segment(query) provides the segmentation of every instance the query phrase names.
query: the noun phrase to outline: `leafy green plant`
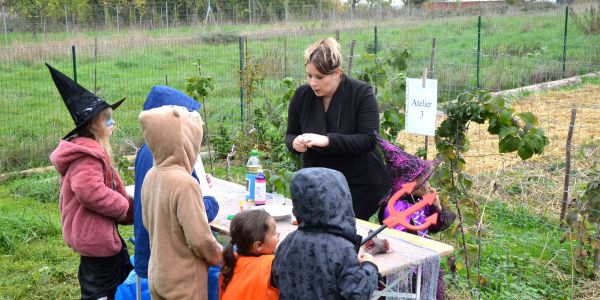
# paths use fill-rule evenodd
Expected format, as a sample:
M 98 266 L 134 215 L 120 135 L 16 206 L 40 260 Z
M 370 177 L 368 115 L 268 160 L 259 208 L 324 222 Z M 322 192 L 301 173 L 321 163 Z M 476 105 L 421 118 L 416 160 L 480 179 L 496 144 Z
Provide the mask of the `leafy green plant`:
M 114 163 L 117 168 L 119 172 L 119 174 L 125 185 L 127 185 L 134 184 L 135 180 L 135 177 L 133 168 L 131 168 L 131 164 L 129 160 L 125 157 L 123 156 L 119 156 L 114 159 Z
M 261 106 L 257 107 L 253 112 L 256 117 L 254 134 L 256 139 L 261 142 L 255 144 L 257 149 L 263 154 L 261 158 L 266 171 L 268 183 L 272 190 L 289 196 L 289 183 L 294 172 L 300 168 L 301 164 L 299 156 L 291 153 L 285 144 L 285 133 L 287 126 L 287 111 L 289 103 L 297 86 L 297 82 L 291 78 L 286 78 L 281 82 L 284 90 L 281 97 L 276 97 L 271 100 L 263 101 Z
M 244 106 L 246 110 L 246 124 L 252 124 L 252 115 L 254 95 L 258 87 L 266 78 L 266 68 L 264 64 L 252 54 L 248 53 L 248 49 L 246 49 L 246 54 L 244 67 L 239 71 L 240 79 L 240 84 L 244 89 Z
M 486 91 L 477 91 L 462 93 L 456 101 L 449 103 L 446 108 L 447 119 L 441 123 L 436 133 L 436 147 L 440 155 L 457 161 L 459 169 L 463 170 L 464 160 L 456 160 L 460 157 L 458 153 L 468 152 L 469 144 L 467 133 L 470 122 L 481 124 L 488 122 L 488 133 L 499 136 L 498 149 L 500 153 L 508 153 L 517 151 L 520 158 L 525 160 L 536 154 L 541 154 L 549 141 L 542 128 L 537 127 L 537 117 L 529 112 L 515 114 L 515 110 L 510 106 L 510 101 L 502 96 L 492 96 Z
M 470 287 L 470 279 L 468 257 L 468 245 L 465 234 L 464 221 L 459 200 L 472 208 L 477 228 L 481 227 L 480 211 L 477 202 L 471 200 L 468 195 L 472 182 L 471 176 L 465 172 L 466 163 L 462 155 L 469 150 L 468 128 L 471 122 L 479 124 L 488 123 L 487 133 L 499 136 L 498 152 L 503 153 L 517 152 L 520 158 L 524 160 L 528 159 L 535 154 L 541 154 L 549 141 L 542 128 L 537 127 L 537 118 L 531 112 L 526 112 L 515 114 L 515 110 L 510 106 L 510 101 L 502 96 L 492 96 L 486 91 L 474 91 L 461 94 L 458 99 L 449 103 L 446 107 L 447 118 L 442 122 L 436 131 L 435 141 L 438 153 L 437 157 L 450 166 L 439 172 L 442 177 L 441 181 L 449 190 L 453 197 L 460 224 L 463 248 L 467 273 L 467 281 Z M 480 286 L 484 279 L 480 275 L 478 263 L 478 270 L 477 281 Z M 480 248 L 480 230 L 477 229 L 477 249 Z M 478 256 L 481 252 L 477 250 Z M 477 262 L 481 261 L 479 256 Z
M 405 118 L 404 114 L 406 82 L 406 71 L 408 67 L 408 60 L 412 54 L 412 50 L 408 48 L 390 48 L 386 55 L 379 57 L 373 54 L 368 54 L 365 56 L 367 60 L 372 65 L 365 68 L 362 74 L 358 78 L 370 84 L 378 90 L 376 96 L 383 112 L 380 123 L 380 134 L 385 138 L 391 141 L 395 141 L 395 138 L 404 127 Z
M 588 183 L 585 190 L 580 197 L 577 208 L 567 215 L 565 220 L 570 229 L 561 240 L 561 242 L 568 240 L 576 242 L 576 246 L 573 250 L 574 264 L 574 269 L 579 273 L 584 273 L 586 270 L 586 261 L 588 257 L 592 256 L 594 260 L 594 273 L 598 273 L 598 256 L 600 249 L 600 230 L 595 232 L 588 227 L 599 228 L 600 220 L 600 179 L 594 179 Z M 594 255 L 589 255 L 592 250 Z
M 206 114 L 206 104 L 205 100 L 208 96 L 214 89 L 214 85 L 213 78 L 202 74 L 202 67 L 200 61 L 199 62 L 192 64 L 198 68 L 198 74 L 190 77 L 186 79 L 187 82 L 185 92 L 198 102 L 202 102 L 203 116 L 204 122 L 208 122 L 208 118 Z M 210 144 L 210 135 L 209 128 L 210 127 L 206 126 L 204 131 L 205 141 L 208 146 L 208 150 L 210 159 L 211 167 L 211 172 L 213 171 L 212 162 L 212 158 L 213 160 Z
M 437 129 L 435 137 L 437 152 L 437 158 L 442 160 L 449 167 L 441 168 L 437 173 L 436 178 L 448 193 L 453 195 L 455 206 L 458 213 L 460 234 L 462 238 L 462 251 L 464 255 L 469 289 L 471 288 L 468 253 L 475 251 L 480 255 L 481 230 L 477 229 L 475 235 L 467 235 L 463 225 L 465 221 L 461 213 L 461 205 L 468 207 L 474 216 L 477 228 L 481 227 L 480 209 L 477 201 L 468 197 L 468 191 L 472 185 L 472 177 L 465 172 L 466 162 L 461 156 L 469 150 L 468 129 L 471 122 L 482 124 L 488 122 L 488 132 L 499 137 L 498 152 L 503 153 L 517 152 L 523 161 L 537 154 L 541 154 L 548 142 L 543 129 L 537 127 L 537 118 L 530 112 L 516 113 L 510 105 L 510 101 L 500 96 L 493 96 L 487 91 L 463 92 L 455 101 L 449 102 L 446 106 L 446 118 Z M 367 56 L 371 63 L 359 78 L 377 88 L 377 97 L 383 111 L 381 120 L 380 133 L 386 139 L 395 141 L 398 134 L 404 127 L 405 117 L 404 112 L 406 83 L 406 70 L 412 51 L 408 49 L 392 48 L 384 57 L 377 57 L 373 55 Z M 478 263 L 477 283 L 482 287 L 488 279 L 480 276 Z M 462 199 L 460 205 L 458 199 Z
M 199 62 L 192 64 L 198 68 L 198 74 L 187 78 L 186 81 L 187 82 L 185 90 L 187 94 L 197 101 L 202 103 L 204 105 L 205 100 L 208 95 L 214 90 L 214 84 L 212 76 L 202 75 L 202 67 L 199 60 Z

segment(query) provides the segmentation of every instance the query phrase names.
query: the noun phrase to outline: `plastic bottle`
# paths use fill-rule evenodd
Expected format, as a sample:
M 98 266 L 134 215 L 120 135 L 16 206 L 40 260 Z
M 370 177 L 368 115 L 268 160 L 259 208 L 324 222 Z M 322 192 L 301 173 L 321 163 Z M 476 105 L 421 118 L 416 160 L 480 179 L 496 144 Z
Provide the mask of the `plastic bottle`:
M 262 168 L 260 162 L 258 150 L 252 150 L 250 154 L 250 158 L 249 158 L 247 163 L 246 182 L 246 201 L 255 201 L 255 182 L 258 171 Z
M 266 179 L 264 175 L 263 170 L 259 170 L 257 173 L 255 181 L 255 205 L 257 206 L 261 205 L 265 205 L 266 201 Z

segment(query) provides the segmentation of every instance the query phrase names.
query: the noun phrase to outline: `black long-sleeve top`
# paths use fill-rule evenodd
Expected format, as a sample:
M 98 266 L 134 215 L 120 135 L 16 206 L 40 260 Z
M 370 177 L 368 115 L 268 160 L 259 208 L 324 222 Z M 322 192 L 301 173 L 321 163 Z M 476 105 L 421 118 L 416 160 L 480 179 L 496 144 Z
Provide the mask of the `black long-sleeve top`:
M 379 111 L 377 102 L 370 86 L 362 82 L 349 78 L 344 75 L 330 102 L 327 112 L 325 112 L 322 98 L 316 96 L 309 85 L 302 85 L 296 91 L 290 103 L 288 111 L 288 125 L 286 133 L 286 145 L 291 152 L 299 153 L 292 148 L 293 140 L 299 135 L 306 133 L 312 133 L 329 136 L 329 145 L 325 147 L 311 147 L 303 155 L 303 161 L 304 167 L 324 167 L 337 170 L 344 174 L 349 184 L 353 200 L 353 206 L 356 217 L 366 220 L 375 212 L 382 197 L 386 195 L 391 185 L 388 174 L 376 147 L 377 142 L 374 133 L 379 129 Z

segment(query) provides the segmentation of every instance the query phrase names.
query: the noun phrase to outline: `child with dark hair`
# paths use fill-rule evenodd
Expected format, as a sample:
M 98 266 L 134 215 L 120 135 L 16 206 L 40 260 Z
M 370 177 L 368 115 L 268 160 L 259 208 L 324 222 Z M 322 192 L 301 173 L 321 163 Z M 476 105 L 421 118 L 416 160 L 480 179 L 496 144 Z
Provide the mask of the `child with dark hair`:
M 406 183 L 415 182 L 415 187 L 409 194 L 402 196 L 399 200 L 394 203 L 394 209 L 399 212 L 406 210 L 422 200 L 425 195 L 437 192 L 429 183 L 429 179 L 439 164 L 440 160 L 427 161 L 406 152 L 377 135 L 377 139 L 384 155 L 388 171 L 392 179 L 392 188 L 390 194 L 392 195 L 401 189 Z M 429 233 L 436 233 L 447 229 L 455 220 L 456 214 L 448 209 L 442 208 L 439 199 L 436 193 L 433 204 L 421 208 L 406 218 L 407 223 L 414 225 L 421 225 L 425 223 L 427 218 L 436 213 L 438 214 L 436 224 L 431 225 L 427 228 L 416 231 L 412 231 L 401 225 L 397 225 L 394 229 L 405 231 L 424 237 Z M 444 274 L 443 269 L 440 268 L 436 293 L 436 300 L 441 300 L 445 299 L 445 291 Z M 380 222 L 389 217 L 390 213 L 387 206 L 390 195 L 388 195 L 383 199 L 381 208 L 378 215 Z
M 297 172 L 291 179 L 291 193 L 293 205 L 293 212 L 299 223 L 298 229 L 287 236 L 278 247 L 272 273 L 274 283 L 279 289 L 279 299 L 318 299 L 322 300 L 333 299 L 367 299 L 377 289 L 378 277 L 378 268 L 372 261 L 372 255 L 365 253 L 357 255 L 361 239 L 357 234 L 355 216 L 353 210 L 351 193 L 344 175 L 336 170 L 324 168 L 306 168 Z
M 403 196 L 394 204 L 394 209 L 399 212 L 406 210 L 422 200 L 423 196 L 427 194 L 435 193 L 437 191 L 429 184 L 429 179 L 439 164 L 440 160 L 427 161 L 406 152 L 377 135 L 377 139 L 384 155 L 388 170 L 392 179 L 392 187 L 390 195 L 392 195 L 402 188 L 406 183 L 415 182 L 415 188 L 411 193 Z M 415 233 L 424 238 L 429 233 L 435 233 L 447 229 L 453 222 L 456 216 L 453 212 L 442 208 L 437 193 L 433 205 L 423 207 L 411 215 L 407 217 L 407 222 L 413 225 L 421 225 L 425 223 L 426 218 L 438 212 L 438 219 L 436 223 L 428 228 L 414 232 L 411 231 L 401 225 L 397 225 L 394 229 Z M 387 218 L 390 214 L 387 208 L 388 195 L 383 200 L 381 204 L 383 206 L 380 210 L 378 215 L 380 222 Z
M 224 262 L 221 270 L 220 287 L 220 300 L 250 300 L 254 299 L 261 300 L 278 299 L 278 290 L 271 285 L 271 269 L 275 250 L 279 241 L 279 234 L 276 229 L 276 222 L 265 210 L 256 209 L 239 212 L 233 219 L 230 226 L 231 243 L 225 248 L 223 255 Z

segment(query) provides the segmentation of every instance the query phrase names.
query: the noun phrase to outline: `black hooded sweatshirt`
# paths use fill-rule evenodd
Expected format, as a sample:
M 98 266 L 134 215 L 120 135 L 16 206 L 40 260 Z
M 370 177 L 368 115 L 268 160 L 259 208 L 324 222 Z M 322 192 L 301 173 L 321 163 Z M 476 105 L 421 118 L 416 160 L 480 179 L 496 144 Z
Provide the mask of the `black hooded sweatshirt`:
M 356 225 L 349 188 L 343 175 L 335 170 L 323 168 L 308 168 L 298 171 L 291 179 L 291 192 L 295 215 L 299 222 L 299 228 L 286 237 L 278 247 L 272 269 L 272 281 L 279 289 L 279 299 L 319 299 L 323 300 L 334 299 L 367 299 L 377 287 L 378 271 L 377 266 L 369 262 L 359 263 L 357 256 L 357 249 L 361 239 L 356 233 Z

